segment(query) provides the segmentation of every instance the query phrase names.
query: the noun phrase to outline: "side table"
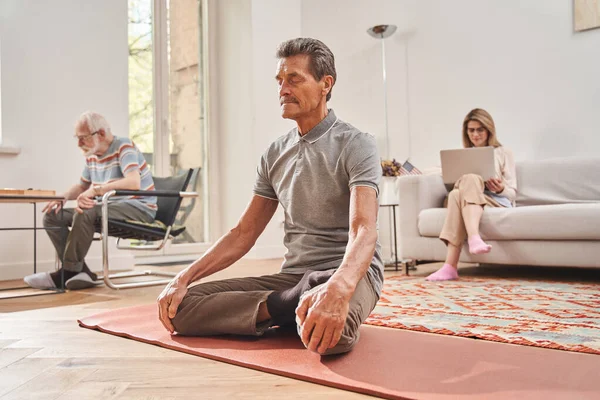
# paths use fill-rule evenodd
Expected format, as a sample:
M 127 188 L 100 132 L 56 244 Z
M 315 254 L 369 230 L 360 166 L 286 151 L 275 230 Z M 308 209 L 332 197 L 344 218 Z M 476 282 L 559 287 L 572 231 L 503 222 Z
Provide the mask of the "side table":
M 391 208 L 392 219 L 393 221 L 392 225 L 393 229 L 393 234 L 390 238 L 390 247 L 393 247 L 393 251 L 394 255 L 393 259 L 395 271 L 398 271 L 399 264 L 404 266 L 405 275 L 409 276 L 409 270 L 413 270 L 416 269 L 416 264 L 414 260 L 406 259 L 398 260 L 397 243 L 397 237 L 396 214 L 396 207 L 398 207 L 398 204 L 381 204 L 380 207 L 383 208 Z M 391 245 L 393 240 L 393 246 Z
M 37 230 L 57 229 L 61 228 L 55 228 L 37 227 L 37 203 L 46 203 L 55 200 L 65 200 L 63 196 L 40 195 L 10 195 L 0 194 L 0 203 L 19 204 L 33 204 L 33 227 L 18 227 L 0 228 L 0 231 L 33 230 L 33 272 L 37 273 Z M 55 289 L 57 290 L 43 291 L 39 293 L 2 297 L 2 299 L 21 297 L 28 297 L 34 295 L 39 295 L 60 293 L 64 292 L 64 289 Z M 13 287 L 0 289 L 0 291 L 23 289 L 23 287 Z M 64 275 L 63 277 L 63 287 L 64 285 Z M 61 207 L 61 213 L 63 212 Z

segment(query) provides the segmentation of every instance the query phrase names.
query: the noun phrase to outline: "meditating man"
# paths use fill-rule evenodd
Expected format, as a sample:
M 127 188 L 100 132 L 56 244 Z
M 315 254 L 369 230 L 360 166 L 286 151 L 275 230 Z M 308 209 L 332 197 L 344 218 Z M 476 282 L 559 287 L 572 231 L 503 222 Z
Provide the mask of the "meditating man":
M 45 206 L 44 226 L 48 228 L 61 228 L 46 230 L 62 262 L 60 271 L 39 273 L 25 277 L 25 282 L 32 287 L 40 289 L 53 289 L 61 286 L 64 278 L 66 288 L 71 290 L 92 287 L 97 277 L 86 265 L 85 258 L 93 240 L 95 221 L 101 217 L 101 207 L 95 198 L 113 190 L 154 190 L 154 184 L 150 170 L 141 152 L 130 139 L 113 136 L 110 126 L 104 117 L 94 112 L 86 112 L 76 121 L 74 138 L 85 157 L 85 165 L 79 182 L 66 191 L 63 195 L 66 200 L 77 200 L 77 208 L 60 210 L 65 204 L 61 201 L 54 201 Z M 108 207 L 108 218 L 136 220 L 143 222 L 153 222 L 156 212 L 156 197 L 120 197 L 112 197 Z
M 254 194 L 236 226 L 223 236 L 203 256 L 177 275 L 158 297 L 159 317 L 168 331 L 184 335 L 215 335 L 220 334 L 261 335 L 270 327 L 296 324 L 301 340 L 308 349 L 323 354 L 348 352 L 358 342 L 360 326 L 377 304 L 383 281 L 383 265 L 380 254 L 376 222 L 378 210 L 377 194 L 381 170 L 375 139 L 339 119 L 327 105 L 336 76 L 333 54 L 327 46 L 315 39 L 299 38 L 283 42 L 277 50 L 278 65 L 276 73 L 282 116 L 295 121 L 297 126 L 271 144 L 261 158 L 254 187 Z M 189 287 L 191 283 L 228 267 L 249 251 L 276 211 L 279 203 L 285 211 L 284 242 L 287 252 L 280 272 L 272 275 L 208 282 Z

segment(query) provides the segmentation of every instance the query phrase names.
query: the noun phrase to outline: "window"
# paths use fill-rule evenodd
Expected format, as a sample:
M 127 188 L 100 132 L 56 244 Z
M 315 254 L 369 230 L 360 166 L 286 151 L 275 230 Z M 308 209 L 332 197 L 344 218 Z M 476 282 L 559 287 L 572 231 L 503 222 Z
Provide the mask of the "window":
M 154 151 L 154 142 L 153 138 L 154 132 L 153 82 L 152 25 L 152 0 L 129 0 L 128 46 L 129 50 L 129 72 L 128 76 L 129 88 L 129 119 L 130 137 L 145 155 L 152 155 Z
M 128 0 L 129 12 L 129 104 L 130 136 L 144 154 L 156 177 L 176 174 L 189 168 L 200 168 L 200 172 L 191 189 L 201 194 L 196 200 L 186 200 L 191 204 L 181 204 L 186 214 L 181 217 L 187 228 L 185 233 L 176 239 L 175 243 L 197 243 L 206 241 L 205 230 L 206 201 L 203 196 L 207 173 L 206 167 L 205 97 L 203 91 L 204 72 L 203 65 L 202 14 L 204 2 L 196 0 Z

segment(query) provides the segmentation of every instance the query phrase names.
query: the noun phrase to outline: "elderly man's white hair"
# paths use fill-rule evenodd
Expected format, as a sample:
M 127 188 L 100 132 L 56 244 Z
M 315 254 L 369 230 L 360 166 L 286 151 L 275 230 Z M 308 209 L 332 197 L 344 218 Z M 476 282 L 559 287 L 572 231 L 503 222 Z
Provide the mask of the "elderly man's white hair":
M 101 115 L 95 112 L 89 111 L 85 111 L 79 118 L 76 124 L 76 130 L 80 130 L 84 126 L 88 129 L 90 134 L 98 131 L 102 130 L 108 135 L 112 134 L 110 126 L 105 118 Z

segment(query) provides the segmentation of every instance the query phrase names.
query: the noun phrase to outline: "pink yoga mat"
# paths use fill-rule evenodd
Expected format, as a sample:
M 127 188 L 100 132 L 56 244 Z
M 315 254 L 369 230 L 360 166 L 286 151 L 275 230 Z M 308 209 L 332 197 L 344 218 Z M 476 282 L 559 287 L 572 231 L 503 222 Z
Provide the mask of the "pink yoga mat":
M 199 338 L 193 337 L 171 336 L 158 321 L 156 305 L 152 304 L 109 311 L 79 320 L 81 326 L 199 356 L 311 382 L 390 399 L 433 399 L 470 398 L 503 399 L 517 397 L 521 399 L 541 399 L 558 398 L 597 399 L 600 393 L 600 385 L 597 375 L 600 368 L 600 356 L 496 343 L 386 328 L 362 326 L 360 341 L 350 354 L 322 357 L 305 349 L 293 330 L 284 331 L 274 330 L 261 338 L 228 336 Z

